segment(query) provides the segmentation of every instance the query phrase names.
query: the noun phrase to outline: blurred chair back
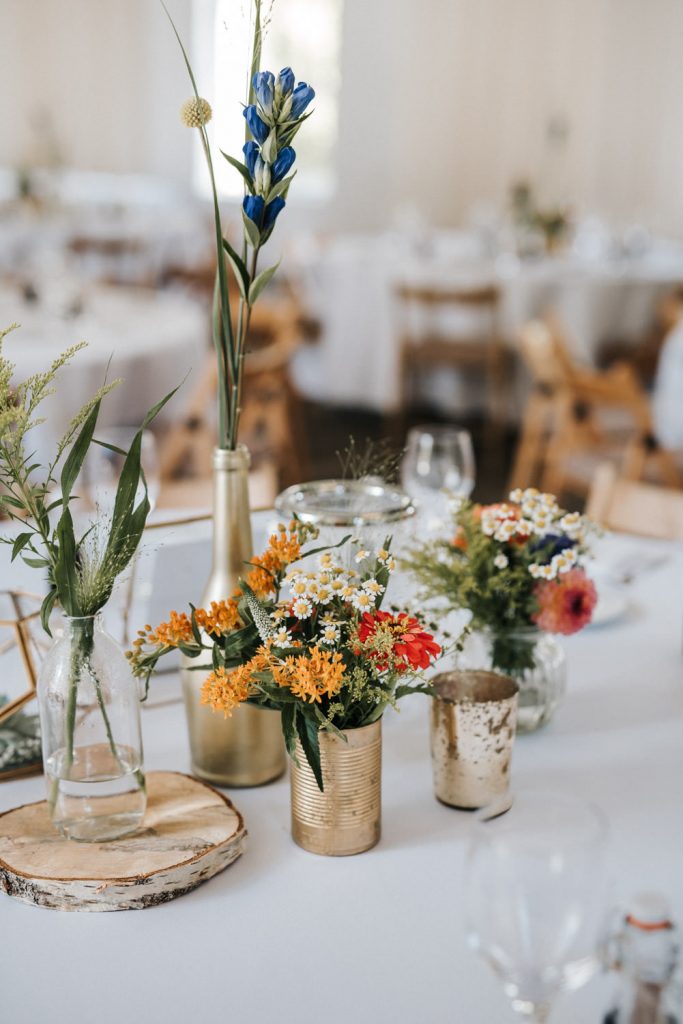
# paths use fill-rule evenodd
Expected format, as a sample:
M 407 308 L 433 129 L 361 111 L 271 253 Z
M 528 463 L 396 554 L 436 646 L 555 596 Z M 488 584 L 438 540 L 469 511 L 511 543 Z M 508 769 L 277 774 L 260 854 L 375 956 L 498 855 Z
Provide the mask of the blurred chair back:
M 510 487 L 526 487 L 537 483 L 544 489 L 560 495 L 564 489 L 585 495 L 597 463 L 606 459 L 617 462 L 628 479 L 642 479 L 652 462 L 659 477 L 670 486 L 676 486 L 681 480 L 673 455 L 661 447 L 656 440 L 649 399 L 632 368 L 619 363 L 602 372 L 574 365 L 557 318 L 550 314 L 543 319 L 527 323 L 519 333 L 520 352 L 532 378 L 532 387 L 523 420 L 519 442 L 510 479 Z
M 294 353 L 299 346 L 298 325 L 299 306 L 286 299 L 281 302 L 262 303 L 252 311 L 249 340 L 250 350 L 245 359 L 240 427 L 240 439 L 249 447 L 255 467 L 265 479 L 265 466 L 271 466 L 270 479 L 278 488 L 305 479 L 307 468 L 305 434 L 301 426 L 301 412 L 298 398 L 290 382 L 289 366 Z M 217 367 L 215 353 L 211 350 L 206 356 L 197 386 L 190 396 L 183 418 L 172 426 L 160 443 L 160 458 L 163 505 L 170 505 L 164 493 L 175 496 L 176 506 L 195 504 L 202 478 L 207 489 L 211 471 L 211 454 L 217 437 L 214 416 L 217 388 Z M 183 490 L 187 491 L 187 500 L 181 501 Z M 265 489 L 262 481 L 260 489 L 263 496 Z
M 604 463 L 598 467 L 594 475 L 586 506 L 586 513 L 602 526 L 620 532 L 626 532 L 654 538 L 671 539 L 683 539 L 683 490 L 676 490 L 629 480 L 619 476 L 617 469 L 612 464 Z
M 101 237 L 84 235 L 74 237 L 69 241 L 68 248 L 71 255 L 77 259 L 83 272 L 86 276 L 106 284 L 119 285 L 135 285 L 145 287 L 154 287 L 157 282 L 147 246 L 142 239 L 131 237 Z
M 466 370 L 477 370 L 484 375 L 490 419 L 498 423 L 504 418 L 505 386 L 505 351 L 498 329 L 499 288 L 490 284 L 470 285 L 452 288 L 443 288 L 429 285 L 402 283 L 394 290 L 401 310 L 400 357 L 400 392 L 401 412 L 405 411 L 410 401 L 411 380 L 422 371 L 444 367 Z

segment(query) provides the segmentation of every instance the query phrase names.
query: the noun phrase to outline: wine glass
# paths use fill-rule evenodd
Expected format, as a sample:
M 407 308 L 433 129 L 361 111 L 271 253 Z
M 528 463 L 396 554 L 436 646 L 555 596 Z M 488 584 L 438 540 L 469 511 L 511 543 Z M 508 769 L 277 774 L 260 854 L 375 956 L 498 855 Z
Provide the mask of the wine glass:
M 465 893 L 469 942 L 501 979 L 514 1011 L 522 1018 L 542 1024 L 548 1020 L 553 1001 L 561 991 L 577 989 L 600 967 L 600 946 L 604 936 L 607 912 L 606 854 L 607 826 L 601 813 L 591 805 L 573 797 L 553 792 L 526 792 L 511 803 L 510 796 L 478 813 L 468 854 Z
M 402 485 L 414 500 L 420 514 L 421 524 L 431 531 L 439 529 L 452 511 L 454 503 L 459 499 L 469 497 L 474 487 L 475 477 L 475 463 L 471 435 L 467 431 L 453 427 L 436 425 L 416 427 L 409 432 L 406 452 L 402 464 Z

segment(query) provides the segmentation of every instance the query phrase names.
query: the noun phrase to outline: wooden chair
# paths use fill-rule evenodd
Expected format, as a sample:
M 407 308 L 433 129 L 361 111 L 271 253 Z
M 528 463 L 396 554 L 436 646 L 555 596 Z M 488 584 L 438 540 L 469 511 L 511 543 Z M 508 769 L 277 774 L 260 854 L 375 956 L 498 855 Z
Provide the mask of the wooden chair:
M 409 404 L 411 380 L 422 371 L 446 367 L 483 372 L 486 382 L 488 407 L 491 420 L 497 424 L 504 418 L 505 378 L 505 350 L 498 329 L 499 289 L 492 285 L 486 285 L 445 289 L 424 285 L 400 284 L 395 293 L 402 311 L 403 327 L 399 340 L 400 350 L 400 409 L 403 414 Z M 462 333 L 437 330 L 438 323 L 450 316 L 467 318 L 473 325 L 471 330 L 465 325 Z M 411 321 L 418 321 L 418 330 L 411 329 Z
M 532 387 L 523 419 L 521 434 L 509 482 L 511 488 L 537 485 L 559 495 L 563 490 L 585 495 L 597 464 L 606 459 L 618 463 L 627 479 L 641 479 L 653 463 L 661 480 L 674 488 L 681 481 L 673 455 L 659 445 L 655 436 L 649 400 L 631 366 L 616 364 L 605 372 L 586 369 L 573 364 L 556 318 L 549 316 L 543 320 L 529 322 L 519 333 L 520 352 L 532 378 Z
M 654 538 L 683 540 L 683 491 L 660 487 L 622 478 L 613 464 L 605 463 L 598 467 L 594 475 L 586 506 L 586 512 L 588 516 L 605 527 L 616 531 L 632 533 Z

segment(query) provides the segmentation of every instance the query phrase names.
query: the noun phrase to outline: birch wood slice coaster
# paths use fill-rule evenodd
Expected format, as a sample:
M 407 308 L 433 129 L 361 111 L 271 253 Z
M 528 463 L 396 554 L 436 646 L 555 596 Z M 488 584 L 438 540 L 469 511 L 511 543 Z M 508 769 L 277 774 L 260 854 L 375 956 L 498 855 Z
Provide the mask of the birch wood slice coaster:
M 63 839 L 50 824 L 46 801 L 25 805 L 0 815 L 0 889 L 19 900 L 39 906 L 68 911 L 109 911 L 147 908 L 170 900 L 192 890 L 230 865 L 243 851 L 247 834 L 241 815 L 228 799 L 208 785 L 179 772 L 151 772 L 146 775 L 148 799 L 143 826 L 139 832 L 115 841 L 100 843 L 84 843 Z

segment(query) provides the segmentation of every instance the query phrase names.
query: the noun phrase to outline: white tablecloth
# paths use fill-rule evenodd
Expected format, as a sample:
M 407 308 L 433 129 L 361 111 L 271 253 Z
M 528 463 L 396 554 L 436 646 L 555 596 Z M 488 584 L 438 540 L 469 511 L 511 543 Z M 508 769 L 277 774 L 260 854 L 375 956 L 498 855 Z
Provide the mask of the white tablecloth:
M 426 698 L 404 701 L 401 712 L 385 716 L 383 774 L 383 837 L 374 851 L 348 859 L 319 858 L 296 848 L 289 835 L 289 789 L 285 779 L 265 788 L 230 793 L 245 817 L 249 835 L 248 851 L 235 865 L 196 891 L 154 910 L 111 914 L 65 914 L 29 907 L 0 895 L 3 942 L 0 963 L 3 1023 L 14 1024 L 143 1021 L 183 1024 L 187 1021 L 302 1024 L 379 1024 L 503 1024 L 514 1019 L 496 978 L 467 949 L 462 915 L 463 859 L 471 817 L 438 804 L 432 795 Z M 664 543 L 665 563 L 638 576 L 626 589 L 630 608 L 624 619 L 568 639 L 569 689 L 556 718 L 544 731 L 517 740 L 513 763 L 513 786 L 519 790 L 539 785 L 595 800 L 610 818 L 615 900 L 624 900 L 645 887 L 666 891 L 678 922 L 683 922 L 681 779 L 683 775 L 683 653 L 683 547 Z M 188 769 L 188 755 L 182 710 L 176 705 L 142 712 L 147 769 Z M 598 1024 L 609 1002 L 610 982 L 597 977 L 582 991 L 559 1000 L 552 1024 Z M 0 810 L 43 797 L 43 780 L 33 777 L 0 785 Z M 653 544 L 625 538 L 607 540 L 611 560 L 653 548 Z
M 54 358 L 69 346 L 84 340 L 89 343 L 61 373 L 56 393 L 46 401 L 41 412 L 47 421 L 36 429 L 35 445 L 39 456 L 44 459 L 75 413 L 104 383 L 106 372 L 108 381 L 121 377 L 124 382 L 103 401 L 99 422 L 101 426 L 138 425 L 148 409 L 181 381 L 190 370 L 195 371 L 183 390 L 187 392 L 198 375 L 204 359 L 207 327 L 205 314 L 194 301 L 184 296 L 119 288 L 94 288 L 83 292 L 83 312 L 69 320 L 41 304 L 25 304 L 15 290 L 0 290 L 0 324 L 4 326 L 16 321 L 22 325 L 4 340 L 5 355 L 16 365 L 15 380 L 23 380 L 29 375 L 46 370 Z M 177 416 L 185 396 L 180 394 L 166 410 L 166 416 Z
M 554 306 L 564 324 L 575 358 L 593 364 L 602 344 L 614 340 L 637 344 L 651 325 L 659 298 L 683 278 L 683 251 L 673 247 L 656 249 L 638 258 L 590 261 L 570 255 L 523 262 L 510 255 L 491 259 L 482 258 L 460 246 L 448 245 L 443 240 L 418 257 L 405 241 L 396 236 L 351 236 L 336 240 L 318 254 L 305 276 L 310 301 L 324 328 L 319 346 L 301 351 L 295 364 L 295 376 L 299 388 L 313 399 L 386 411 L 395 407 L 399 399 L 399 335 L 405 327 L 405 313 L 395 299 L 394 288 L 399 281 L 418 282 L 439 286 L 494 283 L 501 287 L 500 331 L 509 344 L 514 344 L 515 331 L 527 321 Z M 446 390 L 451 412 L 466 409 L 472 388 L 449 384 Z M 437 381 L 434 386 L 437 399 L 440 394 Z

